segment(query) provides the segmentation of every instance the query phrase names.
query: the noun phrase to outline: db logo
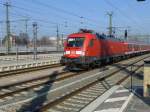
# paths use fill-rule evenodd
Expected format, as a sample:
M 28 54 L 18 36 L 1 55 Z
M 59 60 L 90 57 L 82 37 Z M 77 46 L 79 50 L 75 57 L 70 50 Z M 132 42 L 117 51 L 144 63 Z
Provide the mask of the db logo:
M 75 51 L 71 51 L 71 54 L 75 54 Z

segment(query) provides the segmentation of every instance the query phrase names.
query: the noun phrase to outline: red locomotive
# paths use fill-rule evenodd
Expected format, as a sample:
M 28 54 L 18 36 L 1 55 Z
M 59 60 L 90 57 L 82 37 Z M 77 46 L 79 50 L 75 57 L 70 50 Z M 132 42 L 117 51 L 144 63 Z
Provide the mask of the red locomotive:
M 107 36 L 104 34 L 93 33 L 92 31 L 86 30 L 81 30 L 80 32 L 69 35 L 66 42 L 64 46 L 64 54 L 61 59 L 61 63 L 67 66 L 74 66 L 78 67 L 85 68 L 91 67 L 98 66 L 103 62 L 109 62 L 117 59 L 126 58 L 126 57 L 138 55 L 150 51 L 150 46 L 146 45 L 138 44 L 134 43 L 130 43 L 116 38 L 112 36 Z

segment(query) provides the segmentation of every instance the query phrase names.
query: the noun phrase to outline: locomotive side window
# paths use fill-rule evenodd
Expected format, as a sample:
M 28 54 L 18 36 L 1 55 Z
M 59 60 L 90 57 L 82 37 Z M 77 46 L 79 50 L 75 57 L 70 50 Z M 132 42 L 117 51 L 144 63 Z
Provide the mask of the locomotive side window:
M 94 43 L 94 42 L 93 38 L 91 41 L 90 39 L 89 47 L 93 47 Z
M 70 37 L 72 38 L 68 38 L 67 45 L 69 47 L 82 47 L 83 45 L 84 39 L 86 38 L 82 37 Z

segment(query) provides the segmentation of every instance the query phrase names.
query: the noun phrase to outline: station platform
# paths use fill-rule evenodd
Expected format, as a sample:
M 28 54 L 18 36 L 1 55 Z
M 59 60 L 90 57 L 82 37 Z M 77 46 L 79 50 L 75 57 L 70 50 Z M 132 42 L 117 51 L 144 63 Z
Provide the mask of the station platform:
M 148 98 L 144 98 L 143 95 L 143 89 L 141 88 L 137 88 L 131 100 L 128 104 L 127 108 L 126 108 L 125 112 L 150 112 L 150 98 L 146 97 Z
M 131 91 L 127 88 L 120 85 L 117 85 L 113 87 L 101 96 L 99 97 L 94 101 L 90 103 L 87 107 L 80 111 L 81 112 L 150 112 L 150 98 L 144 98 L 142 92 L 143 94 L 143 92 L 142 88 L 138 87 L 139 88 L 135 88 Z

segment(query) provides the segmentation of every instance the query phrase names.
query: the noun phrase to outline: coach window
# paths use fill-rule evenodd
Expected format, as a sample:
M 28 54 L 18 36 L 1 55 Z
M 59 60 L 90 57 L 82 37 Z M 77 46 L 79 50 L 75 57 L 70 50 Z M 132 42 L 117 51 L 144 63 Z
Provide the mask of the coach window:
M 93 38 L 91 41 L 90 39 L 89 47 L 93 47 L 94 43 L 94 42 Z

